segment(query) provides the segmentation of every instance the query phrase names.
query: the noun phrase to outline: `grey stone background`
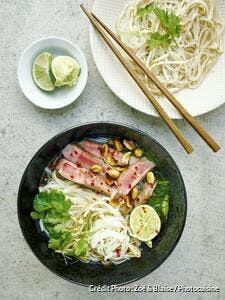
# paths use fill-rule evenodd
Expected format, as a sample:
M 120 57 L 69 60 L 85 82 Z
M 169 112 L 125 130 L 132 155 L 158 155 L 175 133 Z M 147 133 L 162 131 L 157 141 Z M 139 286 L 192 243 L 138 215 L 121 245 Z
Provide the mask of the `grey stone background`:
M 0 299 L 96 299 L 124 299 L 129 297 L 130 300 L 138 298 L 161 299 L 224 299 L 225 280 L 225 181 L 225 106 L 198 118 L 201 122 L 222 146 L 222 150 L 216 154 L 212 153 L 201 140 L 184 121 L 176 121 L 179 126 L 195 147 L 195 151 L 191 156 L 187 156 L 165 125 L 160 119 L 149 117 L 132 109 L 118 99 L 107 87 L 96 69 L 90 50 L 88 35 L 88 22 L 79 9 L 79 1 L 75 0 L 46 0 L 32 1 L 0 0 L 0 147 L 1 151 L 0 174 Z M 218 286 L 222 291 L 217 294 L 143 294 L 107 293 L 99 294 L 91 293 L 87 288 L 74 285 L 54 275 L 38 262 L 28 247 L 23 238 L 17 221 L 16 200 L 19 183 L 23 172 L 28 162 L 42 144 L 58 132 L 78 123 L 97 120 L 116 121 L 135 126 L 148 132 L 167 148 L 175 159 L 183 175 L 188 195 L 188 213 L 186 226 L 180 242 L 170 257 L 154 272 L 136 283 L 141 285 L 148 284 L 198 286 L 211 285 Z M 49 111 L 40 109 L 31 104 L 23 95 L 18 85 L 16 72 L 18 60 L 24 48 L 33 41 L 50 35 L 56 35 L 64 37 L 79 45 L 86 55 L 89 68 L 89 79 L 85 90 L 80 98 L 67 108 L 56 111 Z M 83 1 L 91 6 L 93 0 Z

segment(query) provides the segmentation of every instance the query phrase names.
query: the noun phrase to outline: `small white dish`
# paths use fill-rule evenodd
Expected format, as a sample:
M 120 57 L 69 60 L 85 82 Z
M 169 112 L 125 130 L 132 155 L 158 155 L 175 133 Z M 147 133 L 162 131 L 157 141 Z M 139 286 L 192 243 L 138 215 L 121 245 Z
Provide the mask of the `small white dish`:
M 75 45 L 69 41 L 65 39 L 58 37 L 46 37 L 48 38 L 43 38 L 34 42 L 27 47 L 22 54 L 19 61 L 17 73 L 19 84 L 25 96 L 34 104 L 42 108 L 49 109 L 58 109 L 66 106 L 72 103 L 79 97 L 86 85 L 88 76 L 88 69 L 86 60 L 84 55 L 80 49 Z M 80 65 L 81 71 L 78 80 L 77 84 L 73 87 L 67 87 L 57 88 L 52 92 L 46 92 L 40 89 L 35 83 L 32 76 L 32 65 L 34 60 L 40 53 L 45 51 L 50 52 L 53 56 L 66 55 L 70 56 L 76 59 Z

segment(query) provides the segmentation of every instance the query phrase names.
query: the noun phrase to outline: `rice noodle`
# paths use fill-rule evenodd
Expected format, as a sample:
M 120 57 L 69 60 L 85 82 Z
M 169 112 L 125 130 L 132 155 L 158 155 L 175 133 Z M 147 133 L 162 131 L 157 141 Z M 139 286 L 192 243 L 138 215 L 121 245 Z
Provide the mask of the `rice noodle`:
M 122 41 L 126 43 L 158 78 L 172 93 L 187 87 L 192 88 L 198 87 L 207 73 L 215 63 L 218 56 L 222 51 L 222 35 L 224 27 L 218 16 L 216 9 L 216 0 L 153 0 L 149 1 L 143 0 L 132 0 L 127 3 L 117 21 L 116 26 L 116 30 Z M 173 12 L 180 18 L 181 30 L 180 36 L 176 40 L 177 46 L 173 41 L 168 48 L 158 47 L 150 51 L 147 45 L 147 40 L 151 34 L 162 30 L 159 21 L 153 12 L 149 12 L 142 17 L 137 14 L 138 8 L 147 6 L 147 4 L 151 4 L 170 13 Z M 151 89 L 153 93 L 157 94 L 158 92 L 153 83 L 149 81 L 143 73 L 139 74 Z
M 69 252 L 83 235 L 87 216 L 90 227 L 88 237 L 88 250 L 86 256 L 79 259 L 85 262 L 96 262 L 100 261 L 104 263 L 111 262 L 115 264 L 121 263 L 132 257 L 141 257 L 140 245 L 140 241 L 128 235 L 128 226 L 127 221 L 123 216 L 117 207 L 113 207 L 110 203 L 111 198 L 102 195 L 69 181 L 59 179 L 54 171 L 49 181 L 45 186 L 40 188 L 40 191 L 44 191 L 52 189 L 56 189 L 61 191 L 73 202 L 69 212 L 71 217 L 71 219 L 67 225 L 73 237 L 73 241 L 67 248 L 62 251 L 56 250 L 64 255 L 65 255 Z

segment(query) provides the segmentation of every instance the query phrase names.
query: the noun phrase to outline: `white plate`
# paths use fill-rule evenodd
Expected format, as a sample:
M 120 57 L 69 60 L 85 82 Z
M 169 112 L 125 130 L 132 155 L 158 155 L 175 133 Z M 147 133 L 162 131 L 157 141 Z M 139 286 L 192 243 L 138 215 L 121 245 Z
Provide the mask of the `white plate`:
M 68 40 L 58 37 L 47 37 L 34 42 L 27 47 L 22 54 L 19 61 L 17 73 L 19 84 L 25 96 L 34 104 L 40 107 L 48 109 L 56 109 L 64 107 L 70 104 L 78 98 L 82 92 L 85 86 L 87 81 L 88 73 L 87 63 L 84 55 L 80 49 Z M 32 75 L 32 65 L 34 60 L 40 53 L 45 51 L 49 52 L 55 56 L 62 55 L 67 55 L 75 58 L 78 62 L 80 66 L 81 70 L 78 80 L 77 84 L 73 87 L 66 87 L 58 88 L 52 92 L 46 92 L 37 87 L 33 80 Z
M 149 115 L 158 116 L 158 114 L 121 64 L 96 31 L 90 26 L 90 40 L 92 52 L 95 62 L 100 73 L 103 78 L 112 91 L 121 99 L 129 105 L 136 109 Z M 175 94 L 185 108 L 194 116 L 201 115 L 214 109 L 225 103 L 225 51 L 218 59 L 217 63 L 208 74 L 200 86 L 195 89 L 185 89 Z M 115 21 L 127 0 L 115 0 L 111 1 L 107 0 L 96 0 L 93 7 L 93 12 L 105 22 L 111 29 L 115 31 Z M 161 97 L 160 102 L 171 118 L 182 118 L 181 116 L 166 99 L 162 98 Z M 219 7 L 221 16 L 225 21 L 225 0 L 219 0 Z M 225 38 L 224 40 L 224 50 L 225 48 Z

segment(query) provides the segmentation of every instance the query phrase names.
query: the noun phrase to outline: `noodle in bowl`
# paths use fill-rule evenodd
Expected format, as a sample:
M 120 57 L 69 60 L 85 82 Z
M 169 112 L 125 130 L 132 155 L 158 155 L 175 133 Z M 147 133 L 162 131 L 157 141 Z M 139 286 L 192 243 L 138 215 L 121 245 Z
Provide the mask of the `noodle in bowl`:
M 72 182 L 63 180 L 57 177 L 56 172 L 53 172 L 50 176 L 48 183 L 44 187 L 40 187 L 40 191 L 48 191 L 52 189 L 56 189 L 64 193 L 67 198 L 71 200 L 72 204 L 70 211 L 71 220 L 67 226 L 71 229 L 73 240 L 69 246 L 62 251 L 58 250 L 56 252 L 60 253 L 68 259 L 67 254 L 82 236 L 84 232 L 84 227 L 88 217 L 88 221 L 90 225 L 88 241 L 88 250 L 86 255 L 79 260 L 87 263 L 92 262 L 100 262 L 107 264 L 110 262 L 115 264 L 119 264 L 133 257 L 141 257 L 141 251 L 139 247 L 142 243 L 128 234 L 128 226 L 127 219 L 123 216 L 119 210 L 119 207 L 113 207 L 110 203 L 111 198 L 97 193 Z M 117 255 L 116 249 L 120 249 L 119 255 Z M 75 229 L 73 233 L 73 228 Z
M 216 1 L 212 0 L 164 0 L 166 1 L 156 0 L 147 1 L 145 0 L 132 0 L 127 3 L 117 20 L 116 26 L 116 30 L 122 41 L 126 43 L 146 65 L 171 92 L 175 92 L 187 87 L 192 88 L 198 87 L 207 73 L 215 63 L 219 54 L 223 52 L 222 45 L 222 38 L 224 27 L 222 22 L 220 21 L 216 7 Z M 168 48 L 159 47 L 149 50 L 147 43 L 148 38 L 152 33 L 160 31 L 160 23 L 156 16 L 151 12 L 146 13 L 143 17 L 137 14 L 138 9 L 144 7 L 149 4 L 153 5 L 170 13 L 173 13 L 180 18 L 181 31 L 180 35 L 176 39 L 176 43 L 172 42 Z M 140 70 L 140 74 L 154 93 L 156 94 L 159 92 Z

